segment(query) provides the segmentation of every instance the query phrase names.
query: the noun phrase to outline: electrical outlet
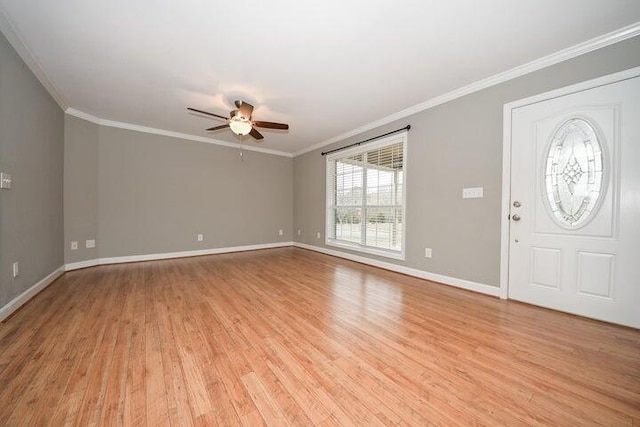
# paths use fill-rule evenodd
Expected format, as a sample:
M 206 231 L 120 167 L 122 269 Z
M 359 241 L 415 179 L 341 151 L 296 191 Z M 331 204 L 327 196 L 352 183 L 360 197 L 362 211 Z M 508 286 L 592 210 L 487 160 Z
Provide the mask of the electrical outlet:
M 281 228 L 279 231 L 279 235 L 282 236 L 283 235 L 283 231 Z
M 199 242 L 203 241 L 203 234 L 198 234 L 197 237 L 197 241 L 201 241 Z
M 432 258 L 432 249 L 430 248 L 425 248 L 425 258 Z
M 18 276 L 19 274 L 19 263 L 16 261 L 17 262 L 13 262 L 12 269 L 13 267 L 13 276 L 14 278 Z
M 71 250 L 77 250 L 78 248 L 78 242 L 76 241 L 72 241 L 71 244 Z
M 301 234 L 301 229 L 298 229 L 297 231 L 297 235 L 300 236 Z
M 317 239 L 320 239 L 321 237 L 321 233 L 319 232 L 318 231 L 316 235 Z
M 86 248 L 95 248 L 96 244 L 96 241 L 93 239 L 89 239 L 91 240 L 86 240 L 85 245 Z

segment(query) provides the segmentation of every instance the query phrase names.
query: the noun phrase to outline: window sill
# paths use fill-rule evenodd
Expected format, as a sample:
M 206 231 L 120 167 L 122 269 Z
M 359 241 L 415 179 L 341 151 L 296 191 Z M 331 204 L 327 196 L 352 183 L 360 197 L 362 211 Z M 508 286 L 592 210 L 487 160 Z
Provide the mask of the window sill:
M 405 260 L 404 250 L 401 252 L 389 251 L 382 249 L 377 249 L 368 247 L 364 247 L 360 245 L 356 244 L 351 244 L 344 242 L 331 239 L 327 239 L 325 243 L 329 246 L 345 249 L 357 252 L 389 258 L 399 260 Z

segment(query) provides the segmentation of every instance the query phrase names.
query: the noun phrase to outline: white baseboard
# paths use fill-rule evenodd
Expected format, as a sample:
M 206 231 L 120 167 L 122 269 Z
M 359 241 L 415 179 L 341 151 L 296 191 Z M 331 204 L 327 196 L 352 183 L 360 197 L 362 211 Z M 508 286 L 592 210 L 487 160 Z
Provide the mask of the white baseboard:
M 99 259 L 93 259 L 89 260 L 65 264 L 64 269 L 65 267 L 65 271 L 68 271 L 80 269 L 99 265 Z
M 448 285 L 489 295 L 499 297 L 501 290 L 499 287 L 452 277 L 429 272 L 365 257 L 343 252 L 297 242 L 293 242 L 293 246 L 302 248 L 326 254 L 362 263 L 423 279 Z
M 0 322 L 4 321 L 9 316 L 23 305 L 39 292 L 45 288 L 63 274 L 65 270 L 65 266 L 61 266 L 12 300 L 0 309 Z
M 208 249 L 187 251 L 166 253 L 161 253 L 116 257 L 101 258 L 66 264 L 64 269 L 68 271 L 95 266 L 100 265 L 123 263 L 180 258 L 207 255 L 247 251 L 283 247 L 292 246 L 294 242 L 277 242 L 272 243 L 252 245 L 229 247 Z
M 500 297 L 500 288 L 480 283 L 433 273 L 347 253 L 297 242 L 278 242 L 273 243 L 199 250 L 118 257 L 101 258 L 66 264 L 60 267 L 8 303 L 0 309 L 0 323 L 39 292 L 45 288 L 65 272 L 78 269 L 100 265 L 187 257 L 266 249 L 291 246 L 298 247 L 354 261 L 419 278 L 485 294 Z

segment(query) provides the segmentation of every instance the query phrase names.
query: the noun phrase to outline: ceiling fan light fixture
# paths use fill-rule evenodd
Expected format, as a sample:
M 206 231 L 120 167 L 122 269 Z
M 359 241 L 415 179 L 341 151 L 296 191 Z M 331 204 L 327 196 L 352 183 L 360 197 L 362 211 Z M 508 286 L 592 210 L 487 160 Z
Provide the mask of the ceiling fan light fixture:
M 252 129 L 252 125 L 249 121 L 240 119 L 236 116 L 229 120 L 229 125 L 232 131 L 236 134 L 242 136 L 246 135 L 250 133 Z
M 250 135 L 259 142 L 265 138 L 255 127 L 282 130 L 289 130 L 288 124 L 262 121 L 251 121 L 252 113 L 254 109 L 252 105 L 242 101 L 234 101 L 237 109 L 230 112 L 230 118 L 213 113 L 188 107 L 187 110 L 225 120 L 226 124 L 220 126 L 216 126 L 206 129 L 209 132 L 224 129 L 229 129 L 237 135 L 241 136 Z

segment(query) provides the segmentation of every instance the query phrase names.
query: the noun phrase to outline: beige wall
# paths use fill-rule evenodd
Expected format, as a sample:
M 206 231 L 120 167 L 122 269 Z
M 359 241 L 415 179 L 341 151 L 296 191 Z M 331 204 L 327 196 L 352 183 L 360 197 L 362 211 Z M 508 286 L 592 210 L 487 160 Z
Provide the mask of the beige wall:
M 81 248 L 77 251 L 66 251 L 68 263 L 92 259 L 229 247 L 291 241 L 293 220 L 292 197 L 292 158 L 283 157 L 245 150 L 241 158 L 237 149 L 134 131 L 96 125 L 77 118 L 67 117 L 65 158 L 67 171 L 65 184 L 66 234 L 66 247 L 74 240 L 79 240 Z M 97 249 L 83 249 L 84 239 L 97 238 Z M 196 234 L 204 234 L 204 242 L 198 242 Z
M 458 99 L 362 134 L 294 158 L 294 228 L 302 231 L 301 236 L 293 235 L 297 242 L 324 247 L 325 225 L 325 159 L 319 152 L 347 145 L 410 124 L 412 128 L 408 135 L 407 184 L 407 227 L 406 262 L 371 256 L 366 256 L 434 273 L 496 286 L 499 284 L 502 146 L 502 117 L 504 104 L 522 98 L 640 65 L 640 37 L 631 39 Z M 461 199 L 463 187 L 484 187 L 484 199 Z M 433 248 L 433 259 L 424 258 L 424 247 Z M 322 239 L 315 238 L 318 231 L 322 233 Z
M 0 190 L 0 309 L 9 302 L 63 265 L 63 161 L 64 139 L 64 114 L 13 49 L 4 36 L 0 33 L 0 171 L 11 174 L 13 182 L 11 190 Z M 20 273 L 17 278 L 12 278 L 12 264 L 19 261 Z

